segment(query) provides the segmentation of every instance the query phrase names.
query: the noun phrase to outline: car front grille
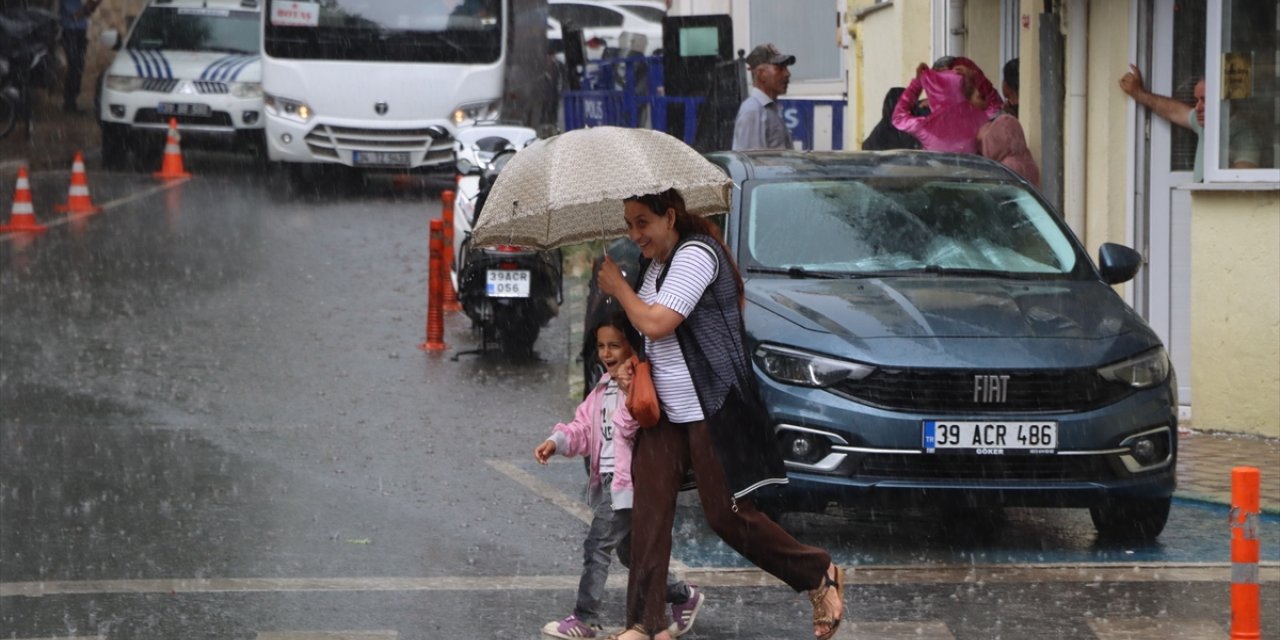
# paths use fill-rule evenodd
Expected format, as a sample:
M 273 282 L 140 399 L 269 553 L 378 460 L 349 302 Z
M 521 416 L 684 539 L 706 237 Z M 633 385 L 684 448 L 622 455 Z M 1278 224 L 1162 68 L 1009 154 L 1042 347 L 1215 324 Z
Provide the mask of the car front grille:
M 174 118 L 181 125 L 196 125 L 222 127 L 233 127 L 231 115 L 223 111 L 216 111 L 207 116 L 179 115 L 175 116 L 163 115 L 153 109 L 140 109 L 136 112 L 134 120 L 136 124 L 167 124 L 170 118 Z
M 422 157 L 425 165 L 452 164 L 455 160 L 453 141 L 449 135 L 436 128 L 408 129 L 374 129 L 347 127 L 319 124 L 307 134 L 305 139 L 311 153 L 319 157 L 339 159 L 339 150 L 382 151 L 408 151 L 413 158 Z
M 859 457 L 852 475 L 861 478 L 890 478 L 896 480 L 974 480 L 1061 481 L 1091 481 L 1114 476 L 1111 466 L 1102 455 L 1075 456 L 1061 455 L 1003 455 L 999 456 L 922 454 L 866 454 Z
M 1002 413 L 1075 412 L 1091 410 L 1119 401 L 1134 392 L 1129 386 L 1104 380 L 1094 370 L 984 371 L 909 369 L 878 369 L 862 380 L 846 380 L 832 388 L 836 392 L 866 404 L 883 408 L 916 412 Z M 988 402 L 975 381 L 979 376 L 1008 376 L 1006 395 Z
M 196 81 L 192 83 L 200 94 L 226 94 L 229 90 L 228 84 L 224 82 L 204 81 Z
M 179 81 L 175 79 L 159 78 L 148 78 L 143 80 L 142 86 L 142 90 L 151 92 L 164 93 L 169 93 L 176 87 Z

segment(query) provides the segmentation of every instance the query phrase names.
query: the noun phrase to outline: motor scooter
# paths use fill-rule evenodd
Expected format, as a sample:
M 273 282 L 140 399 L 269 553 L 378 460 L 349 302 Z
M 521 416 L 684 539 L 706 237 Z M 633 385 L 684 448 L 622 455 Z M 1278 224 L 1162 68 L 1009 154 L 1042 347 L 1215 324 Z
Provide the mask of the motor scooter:
M 31 105 L 31 90 L 34 83 L 45 85 L 52 59 L 50 55 L 55 43 L 58 25 L 57 17 L 50 11 L 38 8 L 19 8 L 0 13 L 0 139 L 13 131 L 20 120 L 24 123 L 26 135 L 30 136 L 32 132 Z
M 460 305 L 480 334 L 481 346 L 474 352 L 485 353 L 491 344 L 496 344 L 504 354 L 514 357 L 529 356 L 541 329 L 557 316 L 563 300 L 563 259 L 561 250 L 539 250 L 510 245 L 483 247 L 472 246 L 471 233 L 495 180 L 505 163 L 520 150 L 537 139 L 536 131 L 525 127 L 490 124 L 478 124 L 460 129 L 456 135 L 457 168 L 460 174 L 455 195 L 454 228 L 454 261 L 451 272 Z

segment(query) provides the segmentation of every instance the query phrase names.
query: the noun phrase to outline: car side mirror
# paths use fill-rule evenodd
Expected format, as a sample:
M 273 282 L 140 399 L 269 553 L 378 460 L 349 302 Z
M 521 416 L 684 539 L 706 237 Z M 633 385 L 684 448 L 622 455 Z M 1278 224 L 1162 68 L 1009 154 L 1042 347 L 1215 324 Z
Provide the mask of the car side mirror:
M 100 44 L 113 50 L 117 50 L 120 48 L 121 44 L 120 32 L 111 28 L 102 32 L 100 36 Z
M 1141 254 L 1132 248 L 1122 245 L 1113 243 L 1103 243 L 1099 249 L 1099 262 L 1100 270 L 1103 280 L 1109 284 L 1118 284 L 1129 281 L 1137 274 L 1143 263 L 1143 258 Z

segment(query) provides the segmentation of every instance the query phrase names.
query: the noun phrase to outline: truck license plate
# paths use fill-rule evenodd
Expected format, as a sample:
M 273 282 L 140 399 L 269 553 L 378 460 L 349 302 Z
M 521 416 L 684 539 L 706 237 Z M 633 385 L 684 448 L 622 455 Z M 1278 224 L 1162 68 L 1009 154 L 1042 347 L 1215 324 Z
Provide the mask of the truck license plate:
M 925 453 L 956 452 L 973 453 L 983 455 L 1026 454 L 1056 454 L 1057 440 L 1057 423 L 1053 421 L 1027 422 L 939 421 L 923 422 L 922 436 Z
M 530 270 L 487 270 L 487 297 L 526 298 L 530 296 Z
M 408 167 L 410 163 L 410 154 L 406 152 L 362 151 L 353 151 L 353 164 L 357 166 L 375 166 Z
M 211 110 L 210 106 L 206 104 L 186 103 L 166 103 L 162 102 L 157 105 L 157 112 L 162 115 L 181 116 L 190 116 L 207 117 L 211 115 Z

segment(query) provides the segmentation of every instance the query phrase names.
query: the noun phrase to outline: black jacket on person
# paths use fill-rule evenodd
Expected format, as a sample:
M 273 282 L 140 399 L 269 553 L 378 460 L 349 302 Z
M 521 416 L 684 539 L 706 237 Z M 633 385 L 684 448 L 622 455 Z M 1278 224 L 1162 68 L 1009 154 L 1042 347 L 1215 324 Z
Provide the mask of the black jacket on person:
M 913 136 L 894 127 L 892 123 L 892 114 L 895 106 L 905 89 L 901 87 L 894 87 L 889 90 L 885 97 L 882 112 L 882 118 L 862 144 L 862 150 L 920 149 L 922 144 Z

